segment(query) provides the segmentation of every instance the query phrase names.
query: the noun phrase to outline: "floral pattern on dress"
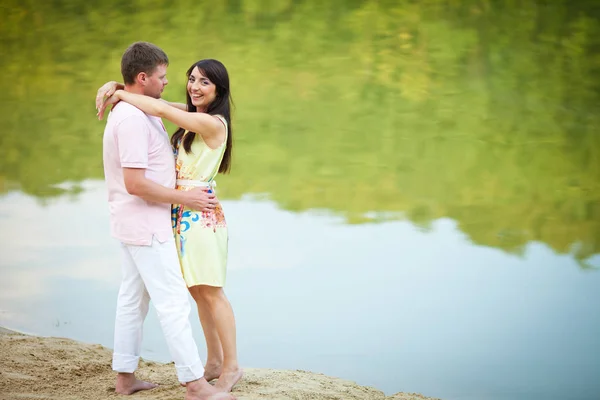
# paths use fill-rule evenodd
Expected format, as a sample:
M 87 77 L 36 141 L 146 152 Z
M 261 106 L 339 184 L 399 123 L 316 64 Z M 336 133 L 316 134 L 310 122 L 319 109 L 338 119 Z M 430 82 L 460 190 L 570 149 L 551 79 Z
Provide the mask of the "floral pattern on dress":
M 172 213 L 173 227 L 179 236 L 180 242 L 180 250 L 182 257 L 185 252 L 185 247 L 186 237 L 185 232 L 190 229 L 190 224 L 197 222 L 201 219 L 200 218 L 199 214 L 190 210 L 184 210 L 183 206 L 180 205 L 172 208 Z
M 179 249 L 182 258 L 185 253 L 186 233 L 193 224 L 202 228 L 211 229 L 215 232 L 217 228 L 225 228 L 227 227 L 223 209 L 219 203 L 214 210 L 208 212 L 191 210 L 182 205 L 173 204 L 172 208 L 172 225 L 174 232 L 179 238 Z M 205 176 L 197 172 L 198 168 L 196 164 L 190 164 L 186 165 L 183 160 L 178 157 L 183 137 L 178 140 L 177 146 L 174 149 L 176 177 L 182 180 L 197 180 L 210 182 L 215 176 Z M 191 186 L 175 185 L 177 190 L 188 191 L 195 188 Z M 208 188 L 209 193 L 213 193 L 213 189 Z
M 192 223 L 195 224 L 199 224 L 201 228 L 212 229 L 215 233 L 217 228 L 226 228 L 227 226 L 223 210 L 220 204 L 218 204 L 213 211 L 196 211 L 187 209 L 182 205 L 173 205 L 171 214 L 172 226 L 175 234 L 179 235 L 180 240 L 179 249 L 182 256 L 184 255 L 186 238 L 185 232 L 190 229 Z

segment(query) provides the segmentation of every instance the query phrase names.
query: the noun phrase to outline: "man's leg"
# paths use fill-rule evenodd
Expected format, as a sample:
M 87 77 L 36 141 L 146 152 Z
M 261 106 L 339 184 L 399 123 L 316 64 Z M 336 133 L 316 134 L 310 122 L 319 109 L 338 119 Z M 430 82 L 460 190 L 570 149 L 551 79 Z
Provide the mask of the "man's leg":
M 121 243 L 122 251 L 122 280 L 119 291 L 117 303 L 115 326 L 113 362 L 113 369 L 118 373 L 116 387 L 117 394 L 130 394 L 142 390 L 151 389 L 157 386 L 150 383 L 137 380 L 133 373 L 137 368 L 140 356 L 143 327 L 143 323 L 148 311 L 149 297 L 131 254 L 131 249 Z
M 157 311 L 158 317 L 169 349 L 177 370 L 178 380 L 186 385 L 186 400 L 231 400 L 236 398 L 227 393 L 220 393 L 203 378 L 204 371 L 192 333 L 189 318 L 191 307 L 188 299 L 187 290 L 182 274 L 174 240 L 162 243 L 153 238 L 152 246 L 140 246 L 133 256 L 139 272 Z
M 151 246 L 139 246 L 134 255 L 135 263 L 156 310 L 171 356 L 175 364 L 179 381 L 184 383 L 196 380 L 203 377 L 204 371 L 192 333 L 189 318 L 191 308 L 188 298 L 188 291 L 182 276 L 174 240 L 161 243 L 154 239 Z

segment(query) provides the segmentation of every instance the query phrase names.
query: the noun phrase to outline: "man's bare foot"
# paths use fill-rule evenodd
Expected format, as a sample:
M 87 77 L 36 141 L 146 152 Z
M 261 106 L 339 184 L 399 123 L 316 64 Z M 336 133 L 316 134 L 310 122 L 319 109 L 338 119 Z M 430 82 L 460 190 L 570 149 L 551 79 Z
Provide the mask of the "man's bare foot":
M 139 391 L 145 390 L 149 390 L 157 387 L 158 385 L 150 382 L 142 381 L 137 379 L 133 373 L 118 373 L 116 382 L 115 391 L 116 393 L 124 395 L 130 395 Z
M 224 393 L 220 391 L 211 385 L 203 378 L 187 383 L 186 386 L 187 391 L 186 392 L 185 400 L 235 400 L 235 397 L 228 393 Z
M 220 375 L 216 384 L 215 383 L 215 387 L 219 390 L 223 392 L 230 392 L 235 385 L 239 382 L 243 375 L 243 369 L 239 368 L 231 371 L 226 370 Z
M 215 379 L 219 378 L 222 372 L 222 365 L 220 364 L 210 364 L 208 362 L 204 368 L 205 372 L 204 373 L 204 378 L 208 381 L 206 382 L 210 382 Z

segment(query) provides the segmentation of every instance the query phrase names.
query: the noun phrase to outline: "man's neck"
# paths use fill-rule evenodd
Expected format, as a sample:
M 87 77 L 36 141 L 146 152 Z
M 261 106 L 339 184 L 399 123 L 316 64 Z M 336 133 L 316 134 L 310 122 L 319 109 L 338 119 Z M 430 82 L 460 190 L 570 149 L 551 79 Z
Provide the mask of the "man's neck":
M 144 95 L 143 87 L 142 87 L 138 85 L 125 85 L 124 88 L 125 91 L 136 94 Z

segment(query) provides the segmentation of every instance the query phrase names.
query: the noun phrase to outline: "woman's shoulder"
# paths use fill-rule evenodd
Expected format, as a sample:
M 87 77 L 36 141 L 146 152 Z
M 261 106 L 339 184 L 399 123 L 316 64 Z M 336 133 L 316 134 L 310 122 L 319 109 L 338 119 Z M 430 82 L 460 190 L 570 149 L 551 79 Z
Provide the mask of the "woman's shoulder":
M 225 117 L 223 115 L 219 114 L 214 114 L 213 117 L 214 117 L 221 121 L 226 128 L 227 126 L 227 121 Z

